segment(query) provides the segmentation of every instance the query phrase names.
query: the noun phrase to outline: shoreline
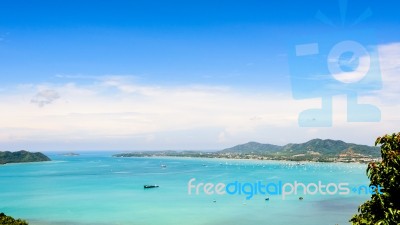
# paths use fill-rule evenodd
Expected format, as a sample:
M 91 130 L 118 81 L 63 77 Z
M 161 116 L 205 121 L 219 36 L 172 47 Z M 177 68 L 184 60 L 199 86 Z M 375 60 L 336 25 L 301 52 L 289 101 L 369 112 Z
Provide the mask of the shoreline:
M 218 161 L 218 160 L 222 161 L 226 160 L 233 161 L 257 162 L 277 162 L 296 165 L 316 163 L 321 164 L 338 164 L 349 165 L 353 164 L 360 165 L 367 165 L 371 162 L 333 162 L 335 161 L 330 162 L 310 161 L 302 161 L 286 160 L 276 159 L 278 160 L 270 159 L 254 159 L 238 158 L 234 158 L 212 157 L 202 157 L 180 156 L 115 156 L 113 155 L 110 157 L 115 158 L 144 158 L 165 159 L 184 159 L 188 160 L 193 159 L 198 159 L 213 160 Z

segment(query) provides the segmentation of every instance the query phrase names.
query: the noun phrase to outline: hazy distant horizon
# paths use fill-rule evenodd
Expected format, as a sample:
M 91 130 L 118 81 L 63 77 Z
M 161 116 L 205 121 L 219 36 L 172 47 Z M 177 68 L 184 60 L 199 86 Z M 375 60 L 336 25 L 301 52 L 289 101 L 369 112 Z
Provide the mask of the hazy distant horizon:
M 48 153 L 77 153 L 104 152 L 129 152 L 152 151 L 199 151 L 210 152 L 219 151 L 224 149 L 233 147 L 237 145 L 245 144 L 251 142 L 256 142 L 262 144 L 269 144 L 281 146 L 288 144 L 297 144 L 304 143 L 308 141 L 313 140 L 311 139 L 303 142 L 289 142 L 284 144 L 264 143 L 265 142 L 249 141 L 245 142 L 236 144 L 231 146 L 227 146 L 222 148 L 198 149 L 175 148 L 175 149 L 170 148 L 148 149 L 150 148 L 124 149 L 79 149 L 81 148 L 72 149 L 66 150 L 68 149 L 57 149 L 59 150 L 50 149 L 34 150 L 28 149 L 10 150 L 0 149 L 0 151 L 16 151 L 23 150 L 32 151 L 36 151 Z M 348 142 L 344 140 L 337 140 L 329 138 L 326 138 L 332 140 L 339 141 L 343 141 L 347 143 L 354 144 L 371 146 L 375 146 L 372 144 L 367 144 Z

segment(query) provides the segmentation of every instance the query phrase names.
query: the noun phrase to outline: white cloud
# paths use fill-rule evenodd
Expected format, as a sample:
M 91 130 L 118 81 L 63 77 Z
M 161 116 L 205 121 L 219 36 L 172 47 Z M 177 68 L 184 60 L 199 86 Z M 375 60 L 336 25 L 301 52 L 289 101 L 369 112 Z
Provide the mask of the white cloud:
M 42 90 L 37 93 L 31 100 L 31 103 L 33 103 L 39 106 L 39 107 L 43 107 L 44 106 L 52 103 L 59 98 L 60 98 L 59 94 L 54 90 L 48 89 L 44 90 Z
M 46 142 L 46 140 L 75 141 L 81 140 L 95 143 L 110 140 L 128 139 L 135 136 L 143 136 L 143 143 L 152 141 L 159 142 L 163 139 L 171 139 L 183 141 L 183 137 L 169 137 L 174 132 L 190 132 L 211 129 L 216 130 L 213 139 L 203 140 L 204 135 L 193 134 L 192 137 L 197 136 L 197 141 L 214 143 L 221 139 L 218 135 L 222 130 L 229 136 L 255 130 L 259 126 L 285 126 L 286 122 L 295 119 L 297 114 L 301 109 L 301 103 L 293 102 L 289 92 L 285 95 L 269 94 L 264 95 L 247 93 L 238 93 L 227 87 L 194 85 L 174 87 L 162 87 L 142 85 L 116 78 L 105 78 L 100 82 L 96 81 L 89 85 L 81 85 L 70 83 L 59 85 L 55 84 L 35 85 L 20 85 L 17 92 L 13 94 L 0 94 L 0 107 L 9 109 L 0 113 L 0 123 L 3 128 L 7 128 L 8 138 L 1 136 L 0 143 L 11 141 Z M 40 106 L 47 106 L 42 108 L 32 107 L 27 98 L 41 88 L 32 101 Z M 284 112 L 280 111 L 282 107 L 289 108 Z M 292 102 L 288 107 L 288 102 Z
M 93 149 L 169 149 L 174 148 L 185 149 L 217 149 L 249 141 L 257 141 L 276 144 L 305 141 L 314 137 L 340 139 L 358 143 L 373 144 L 374 138 L 383 134 L 397 131 L 400 124 L 400 102 L 398 98 L 400 91 L 400 68 L 400 43 L 379 46 L 383 85 L 383 89 L 360 97 L 360 102 L 378 105 L 382 113 L 382 121 L 377 123 L 347 123 L 345 110 L 346 104 L 345 98 L 334 102 L 334 127 L 322 128 L 298 128 L 297 117 L 302 110 L 320 107 L 320 99 L 294 100 L 289 90 L 284 90 L 280 93 L 239 91 L 231 87 L 198 85 L 191 85 L 171 87 L 139 84 L 133 77 L 117 76 L 93 77 L 85 77 L 85 84 L 73 83 L 70 76 L 65 84 L 27 84 L 15 86 L 14 91 L 0 92 L 0 139 L 0 145 L 4 150 L 8 147 L 17 147 L 40 150 Z M 37 105 L 47 107 L 36 107 L 31 101 Z
M 380 59 L 380 63 L 383 83 L 382 91 L 381 89 L 378 94 L 383 101 L 389 101 L 389 103 L 398 104 L 400 100 L 399 101 L 400 91 L 400 43 L 390 43 L 392 44 L 383 45 L 379 47 Z

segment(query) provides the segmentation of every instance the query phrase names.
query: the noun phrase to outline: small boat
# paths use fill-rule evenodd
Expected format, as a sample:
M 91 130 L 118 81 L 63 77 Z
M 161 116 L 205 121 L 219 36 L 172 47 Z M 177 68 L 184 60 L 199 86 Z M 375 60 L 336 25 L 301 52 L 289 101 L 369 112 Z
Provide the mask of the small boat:
M 144 185 L 144 189 L 154 188 L 158 188 L 160 186 L 156 185 Z
M 303 197 L 299 197 L 299 200 L 303 200 Z

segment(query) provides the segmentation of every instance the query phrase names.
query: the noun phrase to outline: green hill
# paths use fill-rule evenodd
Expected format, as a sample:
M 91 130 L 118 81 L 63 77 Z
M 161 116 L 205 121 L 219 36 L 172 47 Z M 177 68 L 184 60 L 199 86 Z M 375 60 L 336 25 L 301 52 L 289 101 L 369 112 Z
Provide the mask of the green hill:
M 239 145 L 229 148 L 219 151 L 221 153 L 227 153 L 246 154 L 252 153 L 256 154 L 271 153 L 277 152 L 282 150 L 282 146 L 275 145 L 269 144 L 263 144 L 256 142 L 247 142 L 249 143 Z
M 293 152 L 297 154 L 306 153 L 311 151 L 316 152 L 329 156 L 336 156 L 340 154 L 344 154 L 350 152 L 354 152 L 352 153 L 367 155 L 365 156 L 379 157 L 380 155 L 379 147 L 375 147 L 344 142 L 339 140 L 334 140 L 328 139 L 324 140 L 320 139 L 314 139 L 307 142 L 300 144 L 288 144 L 283 147 L 282 152 Z
M 251 142 L 239 145 L 219 151 L 220 154 L 243 155 L 255 155 L 268 157 L 272 159 L 306 160 L 321 161 L 334 161 L 337 159 L 343 159 L 343 161 L 349 161 L 350 159 L 371 158 L 376 158 L 380 157 L 380 151 L 379 147 L 375 147 L 343 142 L 345 141 L 326 139 L 327 140 L 317 139 L 313 139 L 307 142 L 298 144 L 293 144 L 293 143 L 282 146 L 267 144 L 263 144 L 255 142 Z
M 318 139 L 314 139 L 304 143 L 294 144 L 287 144 L 282 146 L 270 144 L 264 144 L 256 142 L 250 142 L 214 152 L 196 151 L 144 151 L 118 154 L 112 155 L 115 157 L 154 157 L 161 156 L 184 157 L 219 158 L 244 159 L 275 160 L 306 161 L 331 162 L 368 162 L 380 159 L 380 148 L 364 145 L 360 145 L 337 140 L 325 139 L 327 140 Z
M 4 214 L 5 213 L 0 213 L 0 224 L 3 225 L 28 225 L 28 223 L 24 220 L 19 219 L 15 219 L 11 217 Z
M 50 161 L 52 160 L 45 155 L 39 152 L 33 153 L 23 150 L 15 152 L 13 152 L 5 151 L 0 153 L 0 164 L 13 163 L 32 162 Z

